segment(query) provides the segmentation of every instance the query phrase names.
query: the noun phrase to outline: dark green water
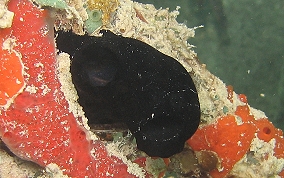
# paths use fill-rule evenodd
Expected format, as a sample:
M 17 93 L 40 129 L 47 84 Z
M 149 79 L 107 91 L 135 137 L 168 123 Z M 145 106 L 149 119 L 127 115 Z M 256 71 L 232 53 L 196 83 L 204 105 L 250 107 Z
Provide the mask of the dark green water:
M 201 62 L 206 64 L 208 69 L 214 74 L 224 81 L 228 85 L 233 85 L 236 93 L 243 93 L 247 95 L 249 104 L 253 107 L 264 111 L 271 121 L 278 127 L 284 130 L 284 47 L 284 0 L 278 0 L 271 1 L 261 0 L 252 0 L 254 1 L 240 0 L 236 1 L 232 0 L 167 0 L 135 0 L 139 2 L 154 4 L 156 8 L 162 7 L 164 8 L 168 7 L 172 10 L 175 10 L 176 6 L 181 6 L 180 13 L 178 17 L 178 21 L 185 24 L 189 27 L 204 25 L 204 28 L 197 29 L 195 38 L 189 39 L 189 43 L 198 47 L 193 50 L 197 52 Z

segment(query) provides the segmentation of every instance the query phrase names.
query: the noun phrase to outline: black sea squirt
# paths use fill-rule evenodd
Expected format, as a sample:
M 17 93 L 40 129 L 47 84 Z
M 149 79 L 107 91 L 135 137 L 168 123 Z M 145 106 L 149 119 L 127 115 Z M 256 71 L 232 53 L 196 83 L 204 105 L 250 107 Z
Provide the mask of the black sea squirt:
M 136 139 L 137 145 L 139 149 L 145 152 L 150 156 L 163 157 L 168 157 L 183 150 L 185 141 L 192 136 L 198 127 L 200 120 L 200 107 L 197 92 L 194 84 L 190 76 L 183 66 L 174 59 L 158 51 L 147 44 L 135 39 L 115 35 L 109 31 L 102 31 L 103 37 L 80 36 L 69 32 L 59 32 L 56 40 L 58 49 L 61 51 L 69 53 L 72 57 L 71 69 L 72 79 L 79 96 L 79 102 L 91 124 L 100 124 L 125 123 Z

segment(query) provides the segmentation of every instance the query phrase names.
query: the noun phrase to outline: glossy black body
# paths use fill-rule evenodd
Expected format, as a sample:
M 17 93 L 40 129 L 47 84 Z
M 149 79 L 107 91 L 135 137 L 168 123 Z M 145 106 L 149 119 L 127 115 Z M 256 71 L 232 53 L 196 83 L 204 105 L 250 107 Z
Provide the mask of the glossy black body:
M 183 66 L 174 59 L 158 51 L 149 45 L 138 40 L 118 36 L 108 31 L 103 31 L 103 37 L 78 36 L 70 32 L 59 32 L 56 40 L 58 49 L 61 51 L 69 53 L 72 57 L 71 70 L 73 82 L 77 90 L 79 97 L 79 102 L 82 107 L 90 123 L 95 124 L 108 124 L 122 122 L 126 124 L 136 139 L 138 148 L 146 152 L 149 156 L 168 157 L 183 150 L 185 141 L 192 136 L 198 127 L 200 120 L 200 107 L 197 92 L 194 84 L 190 76 Z

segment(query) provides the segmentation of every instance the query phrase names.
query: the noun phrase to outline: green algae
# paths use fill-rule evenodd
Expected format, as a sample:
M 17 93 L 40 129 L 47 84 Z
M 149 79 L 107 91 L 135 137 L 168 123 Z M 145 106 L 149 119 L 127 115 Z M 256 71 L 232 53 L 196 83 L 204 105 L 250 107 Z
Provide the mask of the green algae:
M 36 3 L 42 6 L 46 6 L 51 7 L 58 9 L 66 9 L 68 6 L 64 0 L 35 0 Z
M 88 14 L 88 18 L 85 22 L 85 26 L 86 30 L 89 34 L 93 33 L 93 32 L 101 27 L 103 23 L 102 22 L 102 12 L 99 10 L 92 10 L 86 9 L 86 10 Z

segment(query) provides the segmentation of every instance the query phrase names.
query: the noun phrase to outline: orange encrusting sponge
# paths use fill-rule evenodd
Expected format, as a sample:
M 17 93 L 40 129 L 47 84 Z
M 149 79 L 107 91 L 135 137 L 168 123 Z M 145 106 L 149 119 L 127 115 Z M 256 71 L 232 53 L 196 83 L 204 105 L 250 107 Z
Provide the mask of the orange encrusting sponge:
M 217 169 L 210 172 L 211 176 L 216 177 L 224 177 L 232 168 L 237 161 L 241 159 L 248 150 L 252 139 L 253 139 L 256 127 L 247 123 L 243 123 L 239 126 L 235 116 L 231 115 L 227 115 L 218 119 L 217 123 L 203 127 L 197 130 L 197 132 L 187 141 L 194 151 L 208 150 L 216 152 L 220 159 L 223 170 L 219 172 Z
M 210 175 L 214 178 L 224 177 L 230 172 L 233 167 L 248 151 L 250 147 L 253 138 L 257 137 L 263 141 L 268 142 L 274 138 L 276 141 L 276 145 L 274 149 L 274 156 L 278 158 L 284 158 L 284 145 L 283 132 L 279 129 L 275 128 L 269 120 L 265 118 L 256 120 L 254 116 L 250 114 L 250 110 L 247 104 L 241 106 L 237 106 L 237 108 L 234 115 L 228 115 L 220 117 L 215 123 L 199 128 L 197 131 L 187 142 L 192 148 L 195 152 L 196 151 L 206 150 L 215 152 L 218 156 L 221 164 L 220 170 L 215 169 L 210 171 Z M 247 101 L 245 96 L 241 95 L 242 101 Z M 278 175 L 284 174 L 283 171 Z M 227 98 L 231 100 L 231 97 Z
M 8 107 L 7 104 L 11 103 L 13 99 L 23 88 L 25 84 L 24 82 L 23 71 L 23 66 L 21 62 L 21 60 L 14 51 L 10 51 L 2 49 L 0 49 L 0 79 L 1 77 L 0 84 L 0 106 L 3 107 Z

